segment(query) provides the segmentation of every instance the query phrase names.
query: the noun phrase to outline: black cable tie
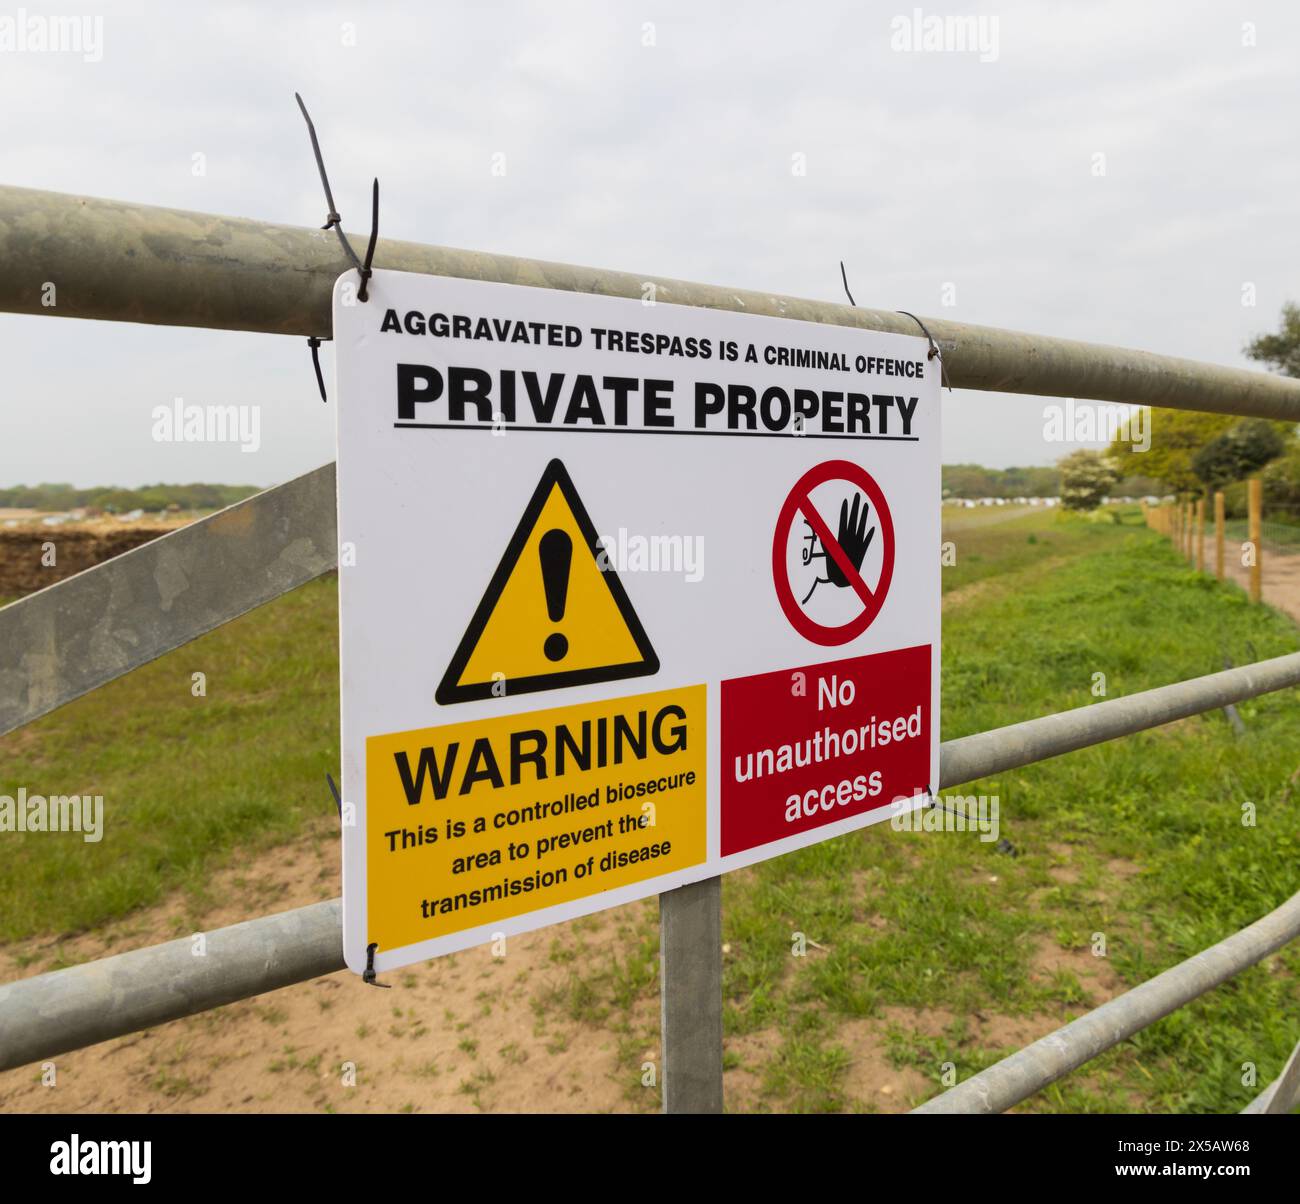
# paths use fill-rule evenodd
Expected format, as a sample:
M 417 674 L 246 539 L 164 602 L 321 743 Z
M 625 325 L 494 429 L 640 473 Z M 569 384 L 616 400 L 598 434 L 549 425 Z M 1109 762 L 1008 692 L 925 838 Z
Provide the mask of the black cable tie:
M 899 313 L 911 318 L 918 324 L 928 340 L 930 348 L 926 359 L 933 359 L 938 358 L 941 371 L 941 382 L 951 393 L 952 389 L 946 378 L 946 369 L 943 362 L 942 354 L 934 338 L 922 320 L 910 311 L 898 311 Z
M 307 341 L 311 351 L 314 370 L 322 402 L 327 402 L 326 388 L 319 359 L 319 349 L 325 339 L 315 336 L 310 336 Z
M 326 775 L 327 781 L 337 807 L 340 818 L 342 814 L 342 803 L 339 791 L 331 775 L 327 771 Z
M 378 180 L 374 180 L 372 226 L 371 238 L 364 265 L 356 253 L 342 228 L 342 221 L 333 197 L 314 124 L 299 93 L 295 92 L 295 97 L 308 128 L 314 156 L 328 205 L 327 221 L 321 229 L 326 230 L 333 228 L 344 251 L 361 277 L 361 287 L 358 293 L 359 301 L 367 301 L 367 282 L 371 274 L 371 268 L 378 230 Z
M 391 984 L 377 982 L 374 964 L 375 951 L 378 947 L 377 943 L 372 943 L 367 946 L 367 964 L 362 976 L 364 982 L 368 985 L 379 987 L 386 989 L 391 989 Z
M 373 181 L 372 198 L 372 228 L 363 267 L 360 269 L 361 285 L 357 298 L 364 303 L 368 300 L 367 292 L 368 282 L 372 274 L 372 263 L 377 243 L 379 216 L 379 185 L 376 177 Z
M 856 307 L 856 302 L 853 297 L 849 288 L 844 262 L 842 259 L 840 262 L 841 272 L 844 290 L 851 305 Z

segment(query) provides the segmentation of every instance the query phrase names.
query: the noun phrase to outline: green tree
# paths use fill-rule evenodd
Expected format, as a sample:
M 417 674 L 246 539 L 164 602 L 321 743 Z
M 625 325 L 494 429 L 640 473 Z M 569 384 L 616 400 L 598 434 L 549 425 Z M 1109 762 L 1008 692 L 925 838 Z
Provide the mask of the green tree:
M 1300 515 L 1300 448 L 1293 444 L 1287 452 L 1269 463 L 1260 474 L 1265 512 L 1275 514 L 1283 512 L 1291 516 Z M 1244 500 L 1241 507 L 1243 514 L 1245 510 Z
M 1147 410 L 1142 429 L 1150 431 L 1150 447 L 1143 452 L 1119 431 L 1106 452 L 1108 460 L 1120 476 L 1140 475 L 1159 480 L 1169 490 L 1175 492 L 1201 491 L 1202 483 L 1191 462 L 1200 450 L 1230 429 L 1238 421 L 1234 416 L 1159 408 Z
M 1282 309 L 1280 330 L 1276 333 L 1260 335 L 1249 342 L 1245 348 L 1245 354 L 1250 358 L 1263 363 L 1283 374 L 1292 377 L 1300 377 L 1300 306 L 1288 301 Z
M 989 496 L 989 492 L 993 485 L 994 472 L 978 465 L 966 464 L 944 465 L 942 469 L 942 481 L 945 494 L 962 498 Z
M 1101 452 L 1083 449 L 1064 457 L 1060 462 L 1062 506 L 1067 509 L 1081 511 L 1091 511 L 1098 507 L 1118 477 L 1113 466 Z
M 1192 457 L 1191 468 L 1207 489 L 1218 489 L 1232 482 L 1244 480 L 1285 451 L 1287 440 L 1278 424 L 1261 419 L 1247 419 L 1235 425 L 1202 448 Z

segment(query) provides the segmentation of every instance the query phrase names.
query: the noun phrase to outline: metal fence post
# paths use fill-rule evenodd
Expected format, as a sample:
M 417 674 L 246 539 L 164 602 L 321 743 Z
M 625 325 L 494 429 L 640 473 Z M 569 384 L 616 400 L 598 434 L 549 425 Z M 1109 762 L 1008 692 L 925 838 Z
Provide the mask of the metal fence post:
M 1297 1043 L 1280 1076 L 1268 1089 L 1261 1109 L 1264 1114 L 1287 1114 L 1294 1108 L 1300 1095 L 1300 1043 Z
M 714 877 L 660 895 L 661 979 L 662 1103 L 664 1113 L 722 1113 L 723 1107 L 721 877 Z

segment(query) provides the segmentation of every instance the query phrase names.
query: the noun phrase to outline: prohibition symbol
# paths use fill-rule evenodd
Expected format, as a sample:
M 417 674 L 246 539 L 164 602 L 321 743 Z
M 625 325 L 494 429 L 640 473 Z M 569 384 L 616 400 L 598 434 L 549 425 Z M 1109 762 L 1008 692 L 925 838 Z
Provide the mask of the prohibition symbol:
M 785 501 L 777 518 L 772 557 L 773 576 L 778 600 L 791 626 L 809 641 L 826 647 L 850 643 L 867 629 L 881 610 L 892 579 L 895 554 L 895 538 L 891 514 L 884 496 L 875 480 L 857 463 L 835 459 L 816 466 L 799 479 Z M 813 618 L 810 612 L 820 591 L 850 591 L 861 608 L 848 621 L 830 626 Z M 831 485 L 818 496 L 839 500 L 838 523 L 833 531 L 812 499 L 813 490 Z M 864 578 L 862 568 L 874 543 L 879 547 L 880 572 L 873 589 Z M 798 556 L 792 555 L 792 529 L 797 521 L 806 526 Z M 814 575 L 807 571 L 813 565 L 819 568 Z M 803 576 L 809 581 L 797 584 Z

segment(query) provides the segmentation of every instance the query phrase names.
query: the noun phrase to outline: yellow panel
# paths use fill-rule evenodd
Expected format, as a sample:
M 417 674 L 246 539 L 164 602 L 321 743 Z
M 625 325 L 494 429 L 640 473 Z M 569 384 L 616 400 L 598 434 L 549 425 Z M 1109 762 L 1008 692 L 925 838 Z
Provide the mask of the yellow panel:
M 706 686 L 698 685 L 636 696 L 368 738 L 366 742 L 368 941 L 389 950 L 571 901 L 704 863 L 706 855 Z

